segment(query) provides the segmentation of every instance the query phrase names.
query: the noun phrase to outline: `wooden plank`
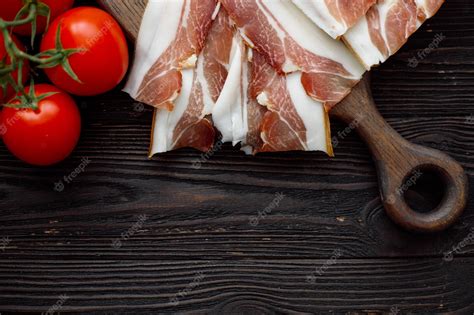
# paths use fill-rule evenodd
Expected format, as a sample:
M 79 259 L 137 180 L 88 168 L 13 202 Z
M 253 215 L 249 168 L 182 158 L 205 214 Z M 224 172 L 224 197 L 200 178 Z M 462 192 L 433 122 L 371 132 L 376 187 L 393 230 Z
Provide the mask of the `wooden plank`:
M 371 310 L 386 313 L 398 305 L 399 314 L 452 312 L 473 314 L 473 244 L 463 247 L 451 263 L 443 262 L 442 255 L 465 239 L 474 223 L 474 196 L 459 223 L 446 233 L 422 236 L 399 230 L 385 215 L 379 201 L 375 173 L 367 151 L 355 134 L 338 136 L 347 126 L 333 122 L 333 131 L 340 141 L 333 161 L 317 153 L 272 154 L 249 158 L 226 145 L 198 169 L 192 167 L 201 154 L 191 150 L 174 152 L 149 161 L 146 157 L 152 111 L 135 103 L 118 90 L 99 97 L 78 99 L 84 121 L 81 142 L 71 158 L 55 167 L 35 169 L 16 160 L 0 145 L 0 239 L 7 236 L 11 241 L 0 254 L 0 312 L 47 310 L 64 293 L 70 296 L 62 312 L 105 313 L 119 312 L 137 314 L 210 311 L 219 314 L 232 314 L 231 307 L 242 313 L 288 313 L 293 312 L 351 314 Z M 444 150 L 463 163 L 472 178 L 474 174 L 474 119 L 470 118 L 474 111 L 474 38 L 469 30 L 474 29 L 474 4 L 469 0 L 449 0 L 437 17 L 424 26 L 401 52 L 373 73 L 373 89 L 375 98 L 383 114 L 395 128 L 410 140 Z M 435 34 L 440 32 L 447 36 L 439 49 L 435 50 L 414 69 L 407 66 L 408 60 L 431 43 Z M 339 249 L 343 255 L 314 285 L 306 282 L 306 276 L 321 266 Z M 131 228 L 142 213 L 149 216 L 143 226 L 119 249 L 111 248 L 112 241 Z M 85 156 L 92 162 L 59 193 L 53 190 L 54 183 L 75 170 Z M 248 219 L 268 206 L 277 192 L 285 192 L 286 198 L 254 227 Z M 204 272 L 202 283 L 175 306 L 169 304 L 169 298 L 192 283 L 199 271 Z
M 410 314 L 433 314 L 452 312 L 459 314 L 471 314 L 474 309 L 474 275 L 472 271 L 473 258 L 456 258 L 448 263 L 438 258 L 411 260 L 402 259 L 396 260 L 379 259 L 370 261 L 337 259 L 331 260 L 259 260 L 241 261 L 211 260 L 137 261 L 137 256 L 131 260 L 83 260 L 59 259 L 55 261 L 32 260 L 0 260 L 0 307 L 4 312 L 23 311 L 36 312 L 45 311 L 59 300 L 61 295 L 67 295 L 60 313 L 77 312 L 92 314 L 110 314 L 114 312 L 137 314 L 180 313 L 201 314 L 301 314 L 330 313 L 343 314 Z
M 145 10 L 148 0 L 123 0 L 119 1 L 113 0 L 99 0 L 98 2 L 108 11 L 113 14 L 122 26 L 131 39 L 137 39 L 140 26 L 141 18 Z

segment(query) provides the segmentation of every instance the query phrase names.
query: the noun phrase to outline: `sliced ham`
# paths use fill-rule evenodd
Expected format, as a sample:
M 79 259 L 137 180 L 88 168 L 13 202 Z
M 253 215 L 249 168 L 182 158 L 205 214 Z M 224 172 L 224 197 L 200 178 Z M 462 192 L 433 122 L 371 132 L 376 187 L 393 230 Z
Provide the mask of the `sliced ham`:
M 445 0 L 379 0 L 357 24 L 345 34 L 343 38 L 346 43 L 355 53 L 368 69 L 385 61 L 394 54 L 405 44 L 408 39 L 422 24 L 427 19 L 433 16 Z
M 291 1 L 285 0 L 221 0 L 222 4 L 239 28 L 243 37 L 250 46 L 263 55 L 269 64 L 280 74 L 288 74 L 298 71 L 302 71 L 301 80 L 307 93 L 317 101 L 323 103 L 329 108 L 341 101 L 362 76 L 364 70 L 357 60 L 342 43 L 331 38 L 319 28 L 300 10 Z
M 241 149 L 248 154 L 256 154 L 259 152 L 261 152 L 264 145 L 262 138 L 262 125 L 265 115 L 268 111 L 266 107 L 261 105 L 257 102 L 256 98 L 251 97 L 249 93 L 247 105 L 247 113 L 248 129 L 246 139 L 242 144 Z
M 378 0 L 292 0 L 312 21 L 333 38 L 338 38 L 347 32 L 347 30 L 357 23 L 377 1 Z
M 215 125 L 222 135 L 222 141 L 226 142 L 230 142 L 234 145 L 240 144 L 242 150 L 248 154 L 254 154 L 259 153 L 264 143 L 261 138 L 261 128 L 264 116 L 268 110 L 257 102 L 257 95 L 251 93 L 257 79 L 251 60 L 253 55 L 253 50 L 247 47 L 236 29 L 233 42 L 232 57 L 230 61 L 230 71 L 220 98 L 216 104 L 212 114 Z
M 239 49 L 234 49 L 228 77 L 224 88 L 213 112 L 213 120 L 217 128 L 222 134 L 223 142 L 231 142 L 235 145 L 240 143 L 242 150 L 249 154 L 254 154 L 262 152 L 302 151 L 324 151 L 332 156 L 332 150 L 328 116 L 322 103 L 315 101 L 307 95 L 301 83 L 302 72 L 297 72 L 284 76 L 278 74 L 262 55 L 251 49 L 246 49 L 241 40 L 239 46 L 238 36 L 233 43 Z
M 418 16 L 421 23 L 435 15 L 443 4 L 445 0 L 415 0 L 419 9 Z
M 221 133 L 222 141 L 240 145 L 247 154 L 283 151 L 323 151 L 333 156 L 328 111 L 346 96 L 366 70 L 342 42 L 332 38 L 316 25 L 320 25 L 308 11 L 310 5 L 317 12 L 331 15 L 340 25 L 342 33 L 358 19 L 375 0 L 360 1 L 326 0 L 230 0 L 203 0 L 150 0 L 143 20 L 137 45 L 135 63 L 125 90 L 136 99 L 156 107 L 149 155 L 187 147 L 209 152 L 217 138 L 216 129 Z M 408 37 L 428 18 L 435 14 L 442 4 L 442 0 L 380 0 L 343 37 L 367 67 L 385 60 L 402 46 Z M 327 9 L 323 12 L 317 8 L 322 5 Z M 296 7 L 293 2 L 297 3 L 305 12 Z
M 216 8 L 216 0 L 150 0 L 145 11 L 137 42 L 134 66 L 124 91 L 128 92 L 134 99 L 158 108 L 170 110 L 174 109 L 174 102 L 179 96 L 182 85 L 182 69 L 195 68 L 196 60 L 204 45 L 207 35 L 212 23 L 212 18 Z
M 232 54 L 233 42 L 235 35 L 235 28 L 231 20 L 224 10 L 220 10 L 210 30 L 204 47 L 198 58 L 196 68 L 182 69 L 182 87 L 178 96 L 173 102 L 174 110 L 160 109 L 155 111 L 152 141 L 150 155 L 186 147 L 194 148 L 205 152 L 211 149 L 216 137 L 215 130 L 209 116 L 212 112 L 220 96 L 228 75 L 230 59 Z
M 228 43 L 231 47 L 228 62 L 228 74 L 224 85 L 219 97 L 214 106 L 212 112 L 213 121 L 217 129 L 220 131 L 223 142 L 230 142 L 234 145 L 245 142 L 248 130 L 247 115 L 247 101 L 248 73 L 247 50 L 241 38 L 234 27 L 234 32 Z
M 323 151 L 331 155 L 333 154 L 330 138 L 330 132 L 328 115 L 324 108 L 323 104 L 314 100 L 307 95 L 300 82 L 302 73 L 297 72 L 284 76 L 279 75 L 266 61 L 261 54 L 254 51 L 251 64 L 251 78 L 249 94 L 252 99 L 257 99 L 259 104 L 265 106 L 267 110 L 260 118 L 260 136 L 262 143 L 261 147 L 255 148 L 255 152 L 304 151 Z
M 205 152 L 211 149 L 215 140 L 215 130 L 210 121 L 206 116 L 202 84 L 201 84 L 197 75 L 197 71 L 193 69 L 186 69 L 182 71 L 182 80 L 183 82 L 181 92 L 177 98 L 173 103 L 174 107 L 173 112 L 166 109 L 156 109 L 153 123 L 152 136 L 150 150 L 150 156 L 161 153 L 186 147 L 190 147 Z

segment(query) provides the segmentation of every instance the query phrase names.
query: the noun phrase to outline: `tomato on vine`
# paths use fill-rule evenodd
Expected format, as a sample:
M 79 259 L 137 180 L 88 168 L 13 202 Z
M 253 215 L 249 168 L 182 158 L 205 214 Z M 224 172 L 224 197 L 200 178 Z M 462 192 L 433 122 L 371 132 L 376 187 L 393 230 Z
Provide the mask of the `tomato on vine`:
M 91 96 L 104 93 L 112 89 L 119 84 L 127 72 L 129 61 L 128 46 L 122 30 L 113 17 L 104 11 L 93 7 L 78 7 L 63 14 L 56 19 L 45 34 L 41 43 L 41 52 L 47 52 L 60 44 L 65 49 L 81 49 L 78 53 L 71 54 L 68 59 L 72 72 L 76 75 L 71 75 L 64 63 L 53 67 L 43 67 L 48 77 L 55 85 L 72 94 L 84 96 Z
M 75 102 L 68 94 L 53 86 L 45 84 L 32 85 L 24 90 L 29 99 L 28 103 L 31 107 L 25 108 L 20 98 L 25 96 L 20 94 L 4 108 L 0 116 L 0 129 L 3 134 L 4 143 L 12 154 L 24 161 L 33 165 L 44 166 L 55 164 L 65 159 L 74 149 L 80 136 L 81 124 L 80 113 Z
M 17 67 L 13 68 L 12 63 L 11 57 L 9 56 L 5 47 L 5 42 L 2 33 L 0 33 L 0 104 L 2 104 L 10 98 L 15 94 L 15 89 L 11 86 L 15 85 L 19 78 L 19 70 Z M 28 81 L 29 77 L 29 64 L 27 59 L 22 68 L 20 81 L 23 85 Z M 12 40 L 17 46 L 20 50 L 25 51 L 26 49 L 24 46 L 15 36 L 11 35 Z M 7 71 L 10 66 L 13 71 Z M 6 73 L 2 73 L 3 70 Z
M 29 7 L 31 3 L 36 3 L 39 5 L 40 13 L 36 20 L 36 29 L 35 33 L 40 34 L 45 31 L 48 23 L 48 19 L 46 7 L 47 6 L 49 13 L 49 20 L 52 21 L 58 16 L 72 7 L 74 3 L 74 0 L 1 0 L 0 5 L 0 18 L 7 21 L 12 21 L 17 18 L 25 18 L 29 13 Z M 22 36 L 28 36 L 32 34 L 32 23 L 21 25 L 13 27 L 13 32 Z

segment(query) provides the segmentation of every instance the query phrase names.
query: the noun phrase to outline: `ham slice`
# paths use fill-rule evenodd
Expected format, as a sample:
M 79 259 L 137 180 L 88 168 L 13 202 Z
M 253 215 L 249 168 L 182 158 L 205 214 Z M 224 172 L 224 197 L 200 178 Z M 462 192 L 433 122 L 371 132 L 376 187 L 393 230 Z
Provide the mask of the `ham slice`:
M 137 45 L 135 63 L 125 90 L 136 99 L 156 107 L 152 135 L 150 155 L 186 147 L 210 151 L 216 138 L 215 126 L 221 133 L 223 142 L 239 143 L 246 153 L 286 151 L 323 151 L 333 156 L 328 111 L 346 96 L 362 76 L 365 69 L 342 42 L 332 38 L 311 21 L 309 12 L 304 13 L 289 0 L 220 0 L 219 6 L 216 0 L 150 0 L 143 20 Z M 439 9 L 443 0 L 380 0 L 343 37 L 355 52 L 368 52 L 368 56 L 361 57 L 367 67 L 374 59 L 378 63 L 393 54 L 422 23 Z M 348 0 L 323 0 L 326 11 L 346 29 L 376 0 L 351 1 L 354 11 L 348 12 Z M 317 7 L 323 3 L 307 0 L 307 5 Z M 304 9 L 304 0 L 292 0 Z
M 204 98 L 203 86 L 200 81 L 196 70 L 190 69 L 186 69 L 182 71 L 182 78 L 183 82 L 181 92 L 177 98 L 173 103 L 174 107 L 173 112 L 166 109 L 156 109 L 153 123 L 152 136 L 150 150 L 150 156 L 161 153 L 186 147 L 190 147 L 205 152 L 211 149 L 215 140 L 215 130 L 207 115 Z
M 206 152 L 212 148 L 216 136 L 214 127 L 209 116 L 212 112 L 220 96 L 228 75 L 229 65 L 233 47 L 233 41 L 236 32 L 231 20 L 224 10 L 220 10 L 210 30 L 204 47 L 198 58 L 195 69 L 182 69 L 182 87 L 179 95 L 173 102 L 173 111 L 162 109 L 156 110 L 152 135 L 152 142 L 150 150 L 150 155 L 186 147 L 190 147 Z
M 134 66 L 124 91 L 128 92 L 134 99 L 158 108 L 173 110 L 174 102 L 179 96 L 182 85 L 182 69 L 195 68 L 196 60 L 204 45 L 216 8 L 216 0 L 150 0 L 145 11 L 137 42 Z
M 418 13 L 420 22 L 424 22 L 425 20 L 430 18 L 434 16 L 438 11 L 443 4 L 445 0 L 415 0 L 420 11 Z
M 288 0 L 221 0 L 222 4 L 239 28 L 242 35 L 249 45 L 264 56 L 268 63 L 280 74 L 286 74 L 301 71 L 301 81 L 308 95 L 330 108 L 343 99 L 360 79 L 364 70 L 357 60 L 342 43 L 331 38 L 319 28 L 300 10 Z
M 267 109 L 257 102 L 257 96 L 252 94 L 252 87 L 256 78 L 251 61 L 253 53 L 251 49 L 248 49 L 236 29 L 233 41 L 232 57 L 230 59 L 230 70 L 223 90 L 221 96 L 217 102 L 212 115 L 216 127 L 221 133 L 223 142 L 231 142 L 235 145 L 240 144 L 243 151 L 248 154 L 255 154 L 259 152 L 263 145 L 261 137 L 261 126 Z
M 264 145 L 262 138 L 262 125 L 265 115 L 268 111 L 266 107 L 259 104 L 256 99 L 249 94 L 247 105 L 247 115 L 248 129 L 245 142 L 242 143 L 241 150 L 248 154 L 256 154 L 259 152 L 261 152 Z M 249 88 L 250 90 L 251 83 L 249 83 Z
M 351 29 L 345 34 L 343 39 L 365 65 L 366 69 L 370 69 L 373 66 L 386 61 L 390 56 L 394 54 L 405 44 L 408 39 L 422 24 L 427 19 L 433 16 L 445 0 L 380 0 L 377 4 L 370 9 L 366 15 Z
M 338 38 L 344 34 L 353 26 L 358 22 L 377 1 L 378 0 L 292 0 L 312 21 L 333 38 Z
M 248 132 L 247 111 L 248 95 L 247 97 L 248 83 L 248 72 L 247 49 L 237 30 L 233 26 L 233 33 L 231 37 L 227 39 L 226 47 L 230 47 L 230 52 L 227 65 L 228 73 L 225 83 L 218 99 L 212 111 L 212 115 L 215 126 L 220 131 L 222 138 L 222 142 L 232 142 L 234 146 L 239 143 L 244 143 Z
M 302 72 L 297 72 L 284 76 L 280 75 L 268 64 L 263 56 L 257 52 L 247 48 L 237 36 L 234 40 L 233 58 L 231 58 L 230 69 L 224 88 L 213 112 L 213 119 L 216 127 L 221 131 L 223 142 L 231 142 L 235 145 L 240 143 L 242 150 L 249 154 L 254 154 L 262 152 L 274 152 L 303 150 L 308 151 L 324 151 L 332 156 L 328 115 L 324 108 L 323 104 L 314 100 L 307 95 L 301 83 Z
M 234 145 L 240 144 L 243 151 L 249 154 L 255 153 L 257 149 L 263 145 L 260 135 L 260 128 L 263 116 L 266 111 L 265 107 L 259 105 L 256 100 L 251 98 L 249 94 L 250 68 L 249 59 L 251 55 L 251 51 L 247 48 L 238 31 L 229 16 L 225 14 L 228 22 L 224 32 L 221 32 L 219 37 L 221 41 L 219 45 L 221 52 L 226 58 L 221 58 L 221 63 L 225 69 L 227 69 L 225 81 L 219 96 L 213 107 L 212 116 L 215 127 L 221 132 L 221 142 L 230 142 Z
M 261 119 L 260 128 L 262 144 L 260 148 L 255 148 L 255 152 L 303 151 L 323 151 L 333 156 L 330 138 L 329 118 L 322 103 L 315 101 L 307 95 L 300 82 L 302 73 L 297 72 L 284 76 L 279 75 L 265 60 L 261 54 L 254 51 L 251 64 L 251 79 L 249 92 L 251 99 L 257 99 L 258 103 L 268 108 Z

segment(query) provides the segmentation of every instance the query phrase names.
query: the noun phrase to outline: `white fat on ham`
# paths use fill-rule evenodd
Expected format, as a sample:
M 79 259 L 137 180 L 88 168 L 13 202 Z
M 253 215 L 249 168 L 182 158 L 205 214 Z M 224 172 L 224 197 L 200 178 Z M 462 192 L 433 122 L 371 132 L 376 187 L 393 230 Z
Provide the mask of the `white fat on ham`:
M 446 0 L 415 0 L 417 6 L 421 11 L 419 17 L 420 22 L 421 22 L 434 16 L 440 8 L 444 2 Z
M 175 39 L 179 24 L 183 3 L 183 1 L 166 1 L 152 0 L 148 2 L 142 21 L 139 34 L 135 50 L 135 60 L 126 86 L 124 91 L 132 95 L 136 95 L 144 77 L 155 62 L 171 44 Z M 157 40 L 156 36 L 159 36 L 159 40 Z
M 301 81 L 307 93 L 317 101 L 322 102 L 330 108 L 343 99 L 360 79 L 365 71 L 358 61 L 341 42 L 330 37 L 318 27 L 299 9 L 289 0 L 220 0 L 223 6 L 235 22 L 246 42 L 253 48 L 265 57 L 268 63 L 281 74 L 285 74 L 302 71 Z
M 154 124 L 152 132 L 152 140 L 150 148 L 150 157 L 158 153 L 164 153 L 172 150 L 176 148 L 175 130 L 179 121 L 187 109 L 192 92 L 194 77 L 194 71 L 191 69 L 182 70 L 183 85 L 182 86 L 181 92 L 174 102 L 175 107 L 173 111 L 169 111 L 165 109 L 159 109 L 155 110 Z
M 171 112 L 165 109 L 156 109 L 153 122 L 151 143 L 149 155 L 152 156 L 158 153 L 162 153 L 186 147 L 193 148 L 205 152 L 209 151 L 213 146 L 215 139 L 215 130 L 208 116 L 211 112 L 213 102 L 209 92 L 209 84 L 202 72 L 203 63 L 204 56 L 200 55 L 198 61 L 198 67 L 195 69 L 186 69 L 182 70 L 182 86 L 180 94 L 174 102 L 174 108 Z
M 262 142 L 261 146 L 254 151 L 259 152 L 298 151 L 323 151 L 330 155 L 333 154 L 330 138 L 329 119 L 323 104 L 309 97 L 301 84 L 301 71 L 282 76 L 277 73 L 265 60 L 260 54 L 254 52 L 251 65 L 250 95 L 255 96 L 259 104 L 265 107 L 266 111 L 261 118 L 260 134 Z
M 328 115 L 322 103 L 314 100 L 308 96 L 301 83 L 302 72 L 297 72 L 283 76 L 279 75 L 265 60 L 260 54 L 250 49 L 246 49 L 240 38 L 236 37 L 228 76 L 220 97 L 215 106 L 212 115 L 215 126 L 221 132 L 223 141 L 241 145 L 241 149 L 248 154 L 254 154 L 262 152 L 295 151 L 299 150 L 310 151 L 322 151 L 332 155 Z
M 290 94 L 293 103 L 299 116 L 302 118 L 307 131 L 306 150 L 311 151 L 322 151 L 328 154 L 332 155 L 332 151 L 328 127 L 328 115 L 324 108 L 323 104 L 314 100 L 308 96 L 300 83 L 301 81 L 301 73 L 299 72 L 288 75 L 286 79 L 287 83 L 287 88 Z
M 204 48 L 196 60 L 196 69 L 182 69 L 182 88 L 178 97 L 173 101 L 174 111 L 156 110 L 155 115 L 150 155 L 165 152 L 184 147 L 191 147 L 203 151 L 210 151 L 215 139 L 215 130 L 209 117 L 216 105 L 224 87 L 229 72 L 232 44 L 236 31 L 230 19 L 223 9 L 214 14 L 215 19 L 206 41 Z
M 246 48 L 242 40 L 236 32 L 232 42 L 232 47 L 229 62 L 229 71 L 223 88 L 220 95 L 213 108 L 212 112 L 212 116 L 215 127 L 220 131 L 222 137 L 221 142 L 232 142 L 233 145 L 244 142 L 248 131 L 248 126 L 246 116 L 248 76 L 247 71 L 247 57 Z
M 216 0 L 150 0 L 145 11 L 136 45 L 134 64 L 124 91 L 130 94 L 132 98 L 160 109 L 173 110 L 174 102 L 179 95 L 182 83 L 181 69 L 195 68 L 198 56 L 203 48 L 205 40 L 212 23 L 212 19 L 216 9 Z
M 364 16 L 370 7 L 376 3 L 376 0 L 354 0 L 350 1 L 346 0 L 292 0 L 313 22 L 332 37 L 336 39 L 346 33 L 348 29 L 352 27 L 360 18 Z
M 380 0 L 377 4 L 373 6 L 359 22 L 344 35 L 343 40 L 353 51 L 363 63 L 367 70 L 374 66 L 384 62 L 404 45 L 408 39 L 426 20 L 435 14 L 445 0 Z
M 298 45 L 316 56 L 325 58 L 341 64 L 345 70 L 349 71 L 349 77 L 353 79 L 360 79 L 364 71 L 358 62 L 343 45 L 338 41 L 334 40 L 329 37 L 317 27 L 297 8 L 289 1 L 285 0 L 256 0 L 262 10 L 266 15 L 268 19 L 278 31 L 279 36 L 282 41 L 289 38 L 293 39 Z M 295 71 L 304 70 L 305 65 L 301 65 L 304 61 L 291 59 L 299 59 L 296 55 L 295 58 L 287 58 L 287 69 L 283 69 L 285 73 L 290 73 Z

